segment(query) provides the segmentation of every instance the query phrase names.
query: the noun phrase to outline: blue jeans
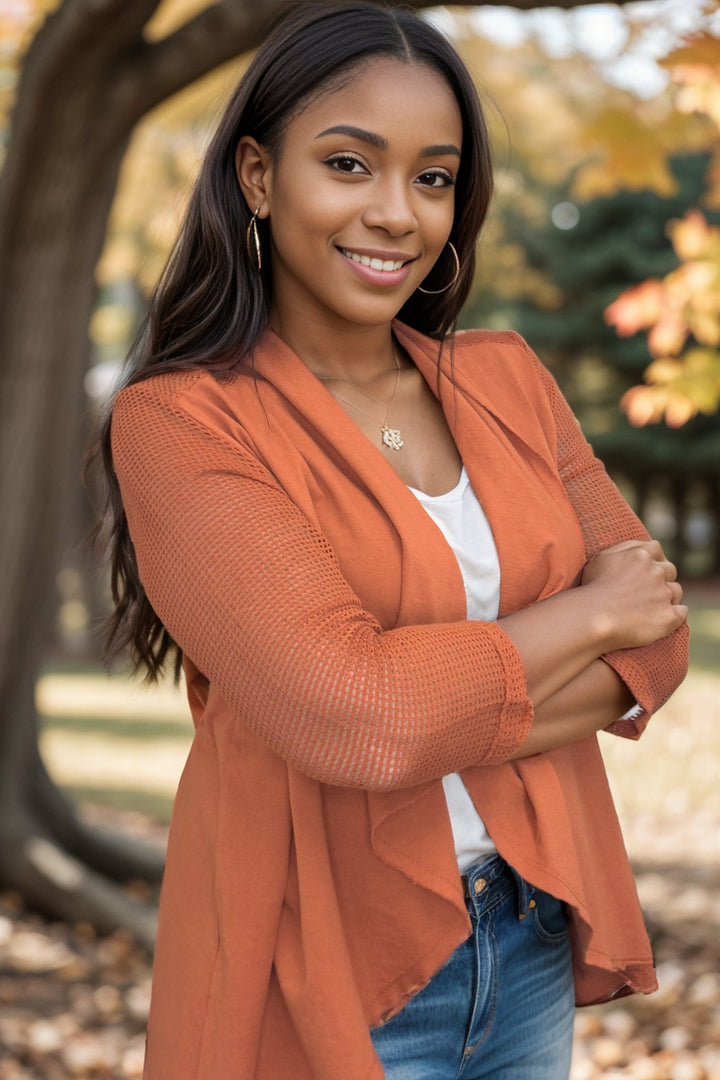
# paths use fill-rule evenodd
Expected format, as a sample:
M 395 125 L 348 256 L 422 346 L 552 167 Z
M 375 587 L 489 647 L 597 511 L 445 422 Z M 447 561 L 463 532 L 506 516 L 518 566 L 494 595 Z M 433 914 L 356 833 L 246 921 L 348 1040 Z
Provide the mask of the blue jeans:
M 370 1031 L 373 1043 L 385 1070 L 386 1080 L 567 1080 L 571 1061 L 574 1010 L 574 989 L 566 911 L 562 902 L 528 884 L 497 854 L 471 867 L 465 876 L 467 903 L 473 931 L 429 983 L 387 1023 Z

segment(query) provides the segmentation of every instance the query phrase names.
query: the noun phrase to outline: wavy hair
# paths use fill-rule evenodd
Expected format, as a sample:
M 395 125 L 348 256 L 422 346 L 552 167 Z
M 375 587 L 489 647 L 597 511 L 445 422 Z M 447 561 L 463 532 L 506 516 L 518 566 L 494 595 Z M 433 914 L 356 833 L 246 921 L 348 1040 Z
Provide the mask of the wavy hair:
M 463 130 L 462 154 L 455 189 L 455 215 L 450 237 L 460 257 L 460 274 L 452 289 L 434 296 L 415 291 L 397 314 L 403 322 L 440 341 L 451 331 L 472 284 L 475 266 L 475 246 L 492 195 L 493 177 L 488 135 L 476 88 L 460 57 L 446 38 L 411 9 L 361 2 L 303 4 L 284 17 L 258 50 L 227 105 L 207 151 L 171 257 L 153 293 L 146 317 L 130 353 L 120 389 L 159 373 L 201 367 L 220 372 L 243 362 L 266 326 L 271 302 L 271 273 L 265 262 L 259 274 L 245 242 L 251 215 L 236 178 L 235 151 L 241 136 L 251 135 L 274 156 L 281 152 L 287 124 L 308 104 L 352 78 L 360 64 L 377 55 L 426 64 L 440 74 L 451 87 L 461 114 Z M 105 500 L 103 520 L 97 529 L 109 551 L 114 609 L 107 626 L 106 653 L 108 659 L 128 646 L 136 669 L 144 667 L 150 680 L 156 679 L 173 652 L 177 675 L 182 654 L 151 607 L 142 586 L 112 461 L 110 407 L 102 422 L 90 457 L 100 460 L 104 474 Z M 268 223 L 260 220 L 261 241 L 268 247 Z

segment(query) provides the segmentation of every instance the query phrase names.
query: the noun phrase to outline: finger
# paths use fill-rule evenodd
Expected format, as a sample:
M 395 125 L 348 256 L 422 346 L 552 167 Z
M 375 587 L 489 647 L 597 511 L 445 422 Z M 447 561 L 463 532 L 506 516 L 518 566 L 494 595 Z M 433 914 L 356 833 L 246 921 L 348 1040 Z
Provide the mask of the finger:
M 654 539 L 642 540 L 631 541 L 627 546 L 634 547 L 640 547 L 648 553 L 655 562 L 669 562 L 659 541 Z
M 669 562 L 664 553 L 661 544 L 656 540 L 650 540 L 641 542 L 641 546 L 650 554 L 654 561 L 662 563 Z
M 666 580 L 669 582 L 675 582 L 677 579 L 677 567 L 673 563 L 666 559 L 661 563 Z
M 671 598 L 671 603 L 676 606 L 681 604 L 683 595 L 683 591 L 681 585 L 675 581 L 668 581 L 668 588 Z
M 674 604 L 673 608 L 678 618 L 678 626 L 684 625 L 687 621 L 689 613 L 688 607 L 683 604 Z

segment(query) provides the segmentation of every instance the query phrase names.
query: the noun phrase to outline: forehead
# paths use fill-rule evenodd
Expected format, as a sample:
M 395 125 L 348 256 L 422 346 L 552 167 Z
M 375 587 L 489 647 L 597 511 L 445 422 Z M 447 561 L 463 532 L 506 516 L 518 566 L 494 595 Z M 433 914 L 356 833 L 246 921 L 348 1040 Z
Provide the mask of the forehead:
M 285 143 L 314 138 L 327 128 L 337 125 L 354 126 L 381 135 L 390 142 L 417 143 L 418 147 L 434 144 L 454 142 L 459 148 L 462 140 L 462 118 L 454 93 L 442 75 L 428 65 L 418 62 L 404 62 L 395 58 L 377 57 L 362 63 L 347 79 L 315 97 L 290 121 L 285 134 Z

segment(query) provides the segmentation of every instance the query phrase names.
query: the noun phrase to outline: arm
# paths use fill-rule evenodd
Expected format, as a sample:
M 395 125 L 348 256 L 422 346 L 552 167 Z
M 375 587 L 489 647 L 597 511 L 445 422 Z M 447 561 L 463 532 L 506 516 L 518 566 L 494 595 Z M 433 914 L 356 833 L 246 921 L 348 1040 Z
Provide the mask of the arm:
M 596 660 L 579 675 L 541 705 L 536 707 L 533 725 L 528 736 L 512 758 L 521 758 L 559 747 L 595 734 L 614 722 L 633 706 L 634 701 L 628 688 L 613 669 L 601 660 Z
M 588 564 L 580 586 L 528 608 L 516 624 L 515 615 L 501 621 L 522 655 L 526 667 L 529 692 L 535 706 L 535 717 L 527 739 L 513 756 L 517 758 L 552 749 L 591 735 L 615 722 L 632 723 L 632 718 L 623 716 L 634 703 L 630 691 L 616 672 L 598 657 L 608 648 L 633 649 L 667 636 L 684 623 L 688 612 L 681 602 L 683 592 L 675 580 L 675 567 L 664 558 L 661 547 L 654 542 L 628 541 L 606 550 Z M 543 607 L 553 608 L 552 621 L 536 619 Z
M 557 433 L 557 458 L 559 471 L 583 532 L 589 565 L 600 552 L 630 540 L 645 542 L 649 539 L 645 528 L 619 493 L 583 436 L 577 421 L 551 375 L 522 339 L 518 339 L 528 354 L 542 382 L 553 414 Z M 688 630 L 683 616 L 674 632 L 642 646 L 633 647 L 613 645 L 602 655 L 601 662 L 611 668 L 643 709 L 641 716 L 625 721 L 617 720 L 624 710 L 614 711 L 606 724 L 599 723 L 603 716 L 598 715 L 598 725 L 614 733 L 633 738 L 639 737 L 652 713 L 664 703 L 686 675 L 688 662 Z M 655 558 L 660 559 L 659 547 L 655 547 Z
M 651 541 L 627 541 L 603 551 L 586 566 L 580 586 L 557 594 L 498 621 L 514 642 L 523 659 L 528 681 L 528 692 L 536 708 L 558 693 L 609 650 L 627 650 L 651 644 L 669 635 L 686 621 L 687 609 L 682 603 L 682 590 L 675 580 L 676 569 L 664 556 L 658 543 Z

